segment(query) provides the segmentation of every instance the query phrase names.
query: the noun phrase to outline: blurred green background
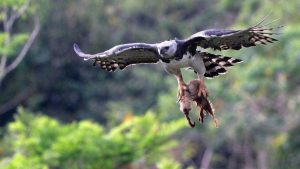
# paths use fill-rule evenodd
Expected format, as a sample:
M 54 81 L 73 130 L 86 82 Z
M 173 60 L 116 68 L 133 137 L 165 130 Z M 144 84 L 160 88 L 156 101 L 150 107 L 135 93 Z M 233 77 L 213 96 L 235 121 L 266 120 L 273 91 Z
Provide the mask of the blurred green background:
M 225 0 L 150 0 L 66 0 L 62 1 L 40 0 L 1 0 L 0 5 L 0 169 L 111 169 L 115 168 L 128 169 L 179 169 L 183 168 L 194 169 L 202 168 L 207 169 L 296 169 L 300 168 L 300 35 L 300 0 L 249 0 L 245 1 Z M 230 69 L 228 74 L 206 81 L 220 126 L 215 128 L 210 117 L 206 118 L 204 123 L 193 129 L 189 127 L 176 102 L 177 83 L 174 77 L 169 75 L 158 65 L 148 65 L 132 66 L 124 70 L 113 73 L 103 71 L 96 67 L 92 67 L 90 62 L 84 62 L 76 56 L 72 48 L 74 43 L 78 43 L 84 51 L 91 53 L 100 52 L 120 43 L 141 42 L 155 43 L 176 37 L 183 38 L 203 29 L 212 28 L 223 28 L 242 29 L 254 25 L 271 12 L 269 21 L 280 18 L 273 26 L 285 25 L 277 31 L 283 33 L 278 36 L 279 42 L 266 46 L 260 46 L 239 51 L 229 51 L 224 54 L 242 59 L 243 63 Z M 195 78 L 192 72 L 185 71 L 185 81 Z

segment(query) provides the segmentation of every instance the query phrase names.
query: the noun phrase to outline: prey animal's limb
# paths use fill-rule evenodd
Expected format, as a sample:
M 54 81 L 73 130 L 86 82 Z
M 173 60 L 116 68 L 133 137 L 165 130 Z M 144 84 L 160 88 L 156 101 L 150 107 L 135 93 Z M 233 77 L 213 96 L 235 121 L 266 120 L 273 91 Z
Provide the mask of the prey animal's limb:
M 191 103 L 194 102 L 198 111 L 199 111 L 199 120 L 202 124 L 204 121 L 204 117 L 206 113 L 210 114 L 212 117 L 214 121 L 216 128 L 217 126 L 217 121 L 214 115 L 214 110 L 212 105 L 208 98 L 207 89 L 204 85 L 205 84 L 201 82 L 197 79 L 198 80 L 191 80 L 187 85 L 187 90 L 184 91 L 184 94 L 182 98 L 179 103 L 181 112 L 184 114 L 188 121 L 191 127 L 195 127 L 195 123 L 191 121 L 190 116 L 189 118 L 189 113 L 191 109 Z M 200 88 L 203 91 L 199 91 Z
M 189 114 L 191 110 L 191 103 L 193 102 L 192 98 L 190 94 L 193 93 L 190 90 L 190 89 L 186 90 L 185 90 L 182 96 L 182 98 L 179 102 L 181 112 L 184 114 L 189 124 L 192 128 L 195 126 L 195 122 L 192 122 L 190 116 L 189 118 Z
M 195 86 L 197 85 L 196 89 L 197 88 L 198 89 L 197 94 L 197 96 L 194 100 L 196 104 L 196 108 L 198 109 L 199 113 L 199 122 L 203 123 L 204 121 L 205 112 L 209 114 L 212 117 L 215 124 L 215 127 L 217 127 L 218 123 L 216 118 L 215 118 L 213 106 L 209 99 L 208 98 L 208 91 L 205 85 L 203 80 L 201 79 L 202 80 L 197 79 L 199 80 L 194 80 Z M 190 86 L 190 83 L 189 84 Z

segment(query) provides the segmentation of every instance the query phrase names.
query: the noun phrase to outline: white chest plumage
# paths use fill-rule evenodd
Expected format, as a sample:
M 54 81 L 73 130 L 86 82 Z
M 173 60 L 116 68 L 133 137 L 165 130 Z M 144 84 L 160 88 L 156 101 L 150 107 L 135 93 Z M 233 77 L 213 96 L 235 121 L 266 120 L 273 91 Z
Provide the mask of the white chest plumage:
M 183 68 L 191 67 L 191 63 L 193 58 L 194 57 L 190 55 L 192 54 L 187 53 L 189 54 L 183 55 L 182 59 L 178 60 L 171 60 L 170 63 L 161 62 L 163 66 L 169 73 L 173 73 L 174 71 L 178 71 L 178 69 Z
M 191 67 L 198 75 L 204 75 L 205 71 L 206 71 L 202 56 L 200 55 L 202 54 L 198 53 L 196 55 L 192 56 L 189 52 L 185 55 L 183 55 L 182 59 L 178 60 L 171 60 L 170 63 L 161 62 L 166 71 L 172 74 L 179 74 L 181 68 L 187 68 Z

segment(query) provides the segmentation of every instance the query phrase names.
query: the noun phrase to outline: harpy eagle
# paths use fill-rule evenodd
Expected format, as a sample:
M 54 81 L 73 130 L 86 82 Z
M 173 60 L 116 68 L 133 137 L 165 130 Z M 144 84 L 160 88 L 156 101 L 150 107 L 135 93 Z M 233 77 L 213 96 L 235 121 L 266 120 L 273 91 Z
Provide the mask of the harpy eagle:
M 272 43 L 277 40 L 270 36 L 277 34 L 277 33 L 271 31 L 276 28 L 266 28 L 271 23 L 263 24 L 266 18 L 254 26 L 246 29 L 240 30 L 214 29 L 204 30 L 194 34 L 185 39 L 176 39 L 153 44 L 143 43 L 133 43 L 118 45 L 104 52 L 95 54 L 86 54 L 81 51 L 77 44 L 74 44 L 74 49 L 77 54 L 85 60 L 94 60 L 94 65 L 98 65 L 103 69 L 109 71 L 121 70 L 130 65 L 150 63 L 149 64 L 160 62 L 166 71 L 175 76 L 178 82 L 178 100 L 182 98 L 186 86 L 181 73 L 181 68 L 190 68 L 194 70 L 198 77 L 199 81 L 203 82 L 205 77 L 212 78 L 226 72 L 226 68 L 242 61 L 231 57 L 212 54 L 204 51 L 204 49 L 209 48 L 222 51 L 230 49 L 235 50 L 239 50 L 245 47 L 251 47 L 260 44 L 266 45 L 268 43 Z

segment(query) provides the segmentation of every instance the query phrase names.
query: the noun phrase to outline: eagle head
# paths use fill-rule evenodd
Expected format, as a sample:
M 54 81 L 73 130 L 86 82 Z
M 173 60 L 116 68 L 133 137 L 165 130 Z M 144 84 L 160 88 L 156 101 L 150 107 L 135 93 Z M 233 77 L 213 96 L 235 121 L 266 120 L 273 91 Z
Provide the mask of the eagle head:
M 162 57 L 167 59 L 170 58 L 174 57 L 177 50 L 177 44 L 175 40 L 168 40 L 170 41 L 165 41 L 158 44 L 158 51 L 159 55 L 163 56 Z

